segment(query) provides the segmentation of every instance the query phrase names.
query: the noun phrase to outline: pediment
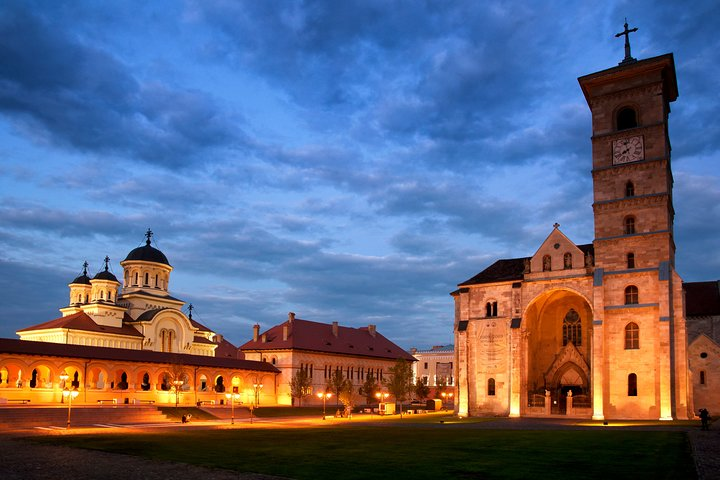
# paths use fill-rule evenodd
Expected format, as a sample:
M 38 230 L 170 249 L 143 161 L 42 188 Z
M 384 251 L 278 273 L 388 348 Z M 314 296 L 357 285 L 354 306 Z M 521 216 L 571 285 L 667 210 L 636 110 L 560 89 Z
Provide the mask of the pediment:
M 530 268 L 532 273 L 548 271 L 545 258 L 549 258 L 550 262 L 550 267 L 549 271 L 554 271 L 571 270 L 585 267 L 585 256 L 582 250 L 563 233 L 557 224 L 530 260 Z M 566 254 L 570 253 L 570 261 L 566 266 Z

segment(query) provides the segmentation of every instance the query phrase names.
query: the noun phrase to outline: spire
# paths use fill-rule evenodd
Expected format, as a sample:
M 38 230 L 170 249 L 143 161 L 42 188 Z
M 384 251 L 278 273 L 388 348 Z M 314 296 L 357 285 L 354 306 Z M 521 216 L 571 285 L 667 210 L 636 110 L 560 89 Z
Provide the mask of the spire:
M 83 266 L 83 275 L 86 276 L 87 276 L 87 269 L 89 265 L 87 261 L 84 261 Z
M 189 315 L 188 313 L 188 317 L 191 321 L 192 319 L 192 312 L 194 308 L 192 304 L 189 304 L 188 307 Z
M 110 259 L 109 256 L 106 255 L 105 259 L 104 257 L 105 267 L 105 268 L 106 273 L 109 269 L 109 263 Z
M 625 18 L 624 31 L 616 34 L 615 37 L 625 36 L 625 58 L 618 65 L 623 65 L 631 63 L 637 62 L 637 60 L 631 56 L 631 52 L 629 38 L 629 34 L 638 30 L 637 26 L 636 28 L 628 29 L 628 28 L 627 18 Z
M 151 244 L 151 240 L 153 233 L 149 227 L 145 234 L 146 238 L 146 245 L 150 246 Z

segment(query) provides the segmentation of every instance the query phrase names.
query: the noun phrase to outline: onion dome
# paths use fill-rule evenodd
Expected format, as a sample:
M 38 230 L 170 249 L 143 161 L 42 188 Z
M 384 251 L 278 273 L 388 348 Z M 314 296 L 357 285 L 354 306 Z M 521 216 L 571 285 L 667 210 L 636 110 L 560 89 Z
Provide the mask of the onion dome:
M 170 266 L 168 259 L 161 251 L 151 246 L 151 240 L 153 233 L 149 228 L 146 234 L 147 239 L 146 241 L 146 245 L 133 249 L 127 256 L 124 261 L 142 261 L 158 263 Z
M 74 284 L 83 284 L 90 285 L 90 279 L 87 274 L 87 270 L 88 264 L 87 262 L 84 262 L 83 267 L 83 273 L 79 276 L 74 279 L 71 283 Z
M 105 269 L 94 276 L 93 280 L 105 280 L 117 282 L 119 283 L 117 279 L 114 274 L 109 271 L 109 260 L 110 260 L 108 256 L 106 256 L 104 262 L 105 260 Z

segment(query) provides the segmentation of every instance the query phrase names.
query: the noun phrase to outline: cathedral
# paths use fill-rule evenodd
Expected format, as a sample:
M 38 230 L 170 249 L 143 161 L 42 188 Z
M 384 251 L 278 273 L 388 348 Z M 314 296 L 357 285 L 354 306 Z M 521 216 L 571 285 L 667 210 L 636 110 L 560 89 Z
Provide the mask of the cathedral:
M 670 136 L 668 130 L 669 105 L 679 96 L 672 53 L 638 61 L 630 56 L 627 25 L 625 59 L 617 66 L 578 78 L 592 115 L 592 159 L 594 238 L 592 244 L 577 245 L 556 225 L 531 257 L 498 260 L 477 275 L 459 284 L 453 294 L 455 309 L 454 334 L 455 339 L 457 390 L 456 413 L 460 416 L 476 415 L 523 416 L 565 415 L 593 419 L 685 419 L 693 417 L 692 381 L 690 373 L 682 281 L 675 269 L 675 253 Z

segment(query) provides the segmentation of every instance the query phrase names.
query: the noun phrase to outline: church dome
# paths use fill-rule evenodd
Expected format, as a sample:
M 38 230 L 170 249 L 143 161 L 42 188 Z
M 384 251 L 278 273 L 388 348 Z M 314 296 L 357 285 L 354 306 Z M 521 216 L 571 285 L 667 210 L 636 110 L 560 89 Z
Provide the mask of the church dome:
M 107 280 L 111 281 L 118 282 L 118 281 L 114 274 L 107 270 L 99 272 L 93 279 L 94 280 Z
M 146 245 L 133 249 L 127 256 L 124 261 L 142 261 L 158 263 L 170 266 L 168 259 L 162 252 L 151 245 L 151 239 L 152 233 L 149 229 L 147 235 Z
M 72 284 L 81 284 L 90 285 L 90 279 L 88 275 L 87 274 L 87 267 L 88 265 L 86 261 L 83 265 L 83 270 L 82 274 L 75 278 L 71 283 Z

